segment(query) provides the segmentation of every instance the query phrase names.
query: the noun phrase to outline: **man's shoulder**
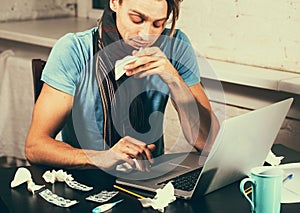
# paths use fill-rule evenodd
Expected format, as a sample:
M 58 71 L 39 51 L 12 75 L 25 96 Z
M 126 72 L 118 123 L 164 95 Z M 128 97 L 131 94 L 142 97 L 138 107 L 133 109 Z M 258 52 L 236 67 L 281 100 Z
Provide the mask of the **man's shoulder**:
M 96 31 L 97 29 L 95 28 L 93 28 L 85 31 L 73 33 L 68 33 L 64 35 L 57 41 L 56 46 L 58 46 L 61 48 L 67 48 L 65 49 L 73 48 L 76 46 L 78 47 L 79 45 L 82 49 L 83 47 L 87 47 L 90 45 L 91 39 L 93 35 Z
M 173 37 L 176 38 L 184 40 L 188 40 L 188 38 L 186 34 L 181 30 L 177 28 L 177 29 L 174 30 Z M 163 35 L 169 35 L 169 34 L 171 31 L 171 29 L 169 28 L 165 28 L 165 29 L 162 34 Z
M 85 39 L 89 38 L 94 35 L 97 31 L 97 27 L 96 27 L 83 31 L 75 33 L 73 34 L 80 39 Z

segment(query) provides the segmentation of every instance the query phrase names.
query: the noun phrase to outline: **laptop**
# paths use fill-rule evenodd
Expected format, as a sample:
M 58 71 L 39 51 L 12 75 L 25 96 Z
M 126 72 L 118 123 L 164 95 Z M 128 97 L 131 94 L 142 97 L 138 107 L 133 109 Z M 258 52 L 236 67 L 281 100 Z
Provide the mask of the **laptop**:
M 174 186 L 176 197 L 185 199 L 198 198 L 239 180 L 250 174 L 251 168 L 263 165 L 291 105 L 294 98 L 290 98 L 253 111 L 234 117 L 227 119 L 222 123 L 214 143 L 210 152 L 206 158 L 197 152 L 170 154 L 167 154 L 155 159 L 155 163 L 152 167 L 150 172 L 143 172 L 135 171 L 127 174 L 119 173 L 116 182 L 117 184 L 151 192 L 155 192 L 159 188 L 161 188 L 171 180 Z

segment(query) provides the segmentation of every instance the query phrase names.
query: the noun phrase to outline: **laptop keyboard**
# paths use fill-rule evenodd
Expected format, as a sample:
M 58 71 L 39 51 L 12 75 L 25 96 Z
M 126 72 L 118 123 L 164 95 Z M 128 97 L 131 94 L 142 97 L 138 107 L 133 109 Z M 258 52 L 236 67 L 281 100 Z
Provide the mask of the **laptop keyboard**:
M 165 181 L 158 184 L 162 184 L 164 185 L 171 181 L 175 189 L 178 189 L 186 191 L 192 191 L 196 183 L 202 168 L 198 168 L 200 169 L 197 169 L 179 176 Z

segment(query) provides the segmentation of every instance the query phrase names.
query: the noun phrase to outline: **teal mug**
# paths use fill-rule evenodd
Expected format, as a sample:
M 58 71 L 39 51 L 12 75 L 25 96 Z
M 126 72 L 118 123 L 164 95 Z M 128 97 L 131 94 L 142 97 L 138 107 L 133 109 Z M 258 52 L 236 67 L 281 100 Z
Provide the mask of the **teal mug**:
M 284 172 L 281 169 L 272 167 L 256 167 L 251 170 L 251 178 L 244 178 L 240 183 L 240 190 L 249 202 L 250 202 L 252 211 L 254 213 L 280 213 L 281 201 L 281 193 L 283 177 Z M 252 199 L 249 198 L 247 194 L 249 194 L 245 190 L 245 184 L 249 182 L 252 190 Z

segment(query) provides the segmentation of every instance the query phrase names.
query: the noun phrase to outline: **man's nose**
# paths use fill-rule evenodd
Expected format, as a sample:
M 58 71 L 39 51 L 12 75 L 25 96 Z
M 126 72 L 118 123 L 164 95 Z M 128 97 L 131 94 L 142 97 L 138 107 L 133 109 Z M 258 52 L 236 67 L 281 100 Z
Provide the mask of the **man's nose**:
M 148 41 L 150 39 L 151 35 L 151 24 L 145 23 L 141 28 L 139 32 L 139 37 L 143 40 Z

